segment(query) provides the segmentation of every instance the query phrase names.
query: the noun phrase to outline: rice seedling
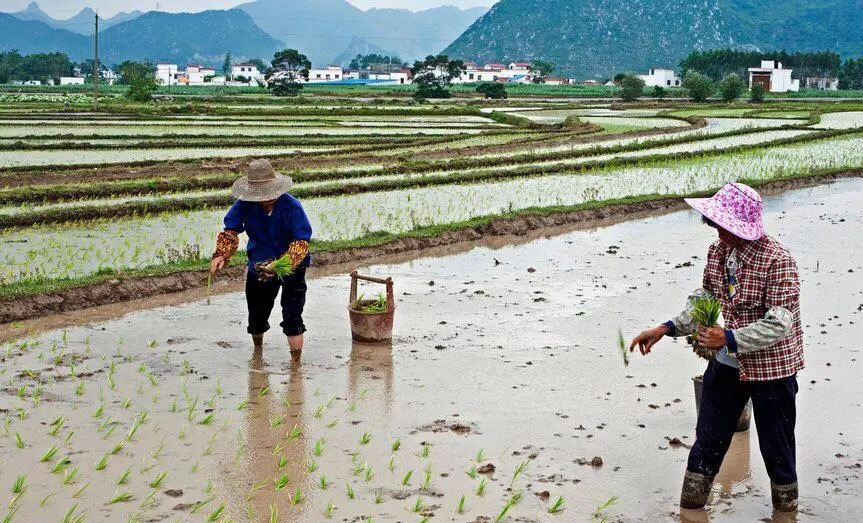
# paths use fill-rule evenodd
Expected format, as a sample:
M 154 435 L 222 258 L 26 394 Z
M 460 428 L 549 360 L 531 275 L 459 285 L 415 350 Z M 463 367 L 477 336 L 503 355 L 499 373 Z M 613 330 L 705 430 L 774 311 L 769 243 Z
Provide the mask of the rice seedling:
M 391 473 L 394 472 L 395 464 L 395 455 L 391 455 L 388 466 L 388 468 Z
M 330 429 L 334 428 L 338 423 L 338 419 L 334 419 L 325 426 L 325 428 Z
M 79 488 L 72 496 L 73 499 L 78 497 L 79 496 L 89 487 L 90 483 L 88 482 Z
M 142 502 L 139 507 L 144 510 L 151 508 L 155 503 L 155 498 L 157 491 L 153 490 Z
M 57 473 L 61 471 L 65 470 L 66 466 L 71 463 L 70 459 L 65 456 L 59 459 L 52 468 L 51 473 Z
M 356 496 L 355 492 L 353 488 L 349 482 L 346 482 L 346 492 L 348 499 L 354 500 Z
M 629 352 L 626 347 L 626 342 L 621 328 L 618 328 L 618 347 L 623 358 L 624 364 L 627 367 L 629 363 Z
M 122 440 L 117 443 L 113 447 L 110 452 L 111 455 L 115 455 L 122 451 L 125 445 L 125 440 Z
M 459 514 L 464 514 L 466 501 L 466 496 L 462 495 L 457 506 L 456 511 Z
M 10 523 L 12 522 L 15 515 L 18 511 L 20 508 L 20 506 L 16 506 L 10 509 L 10 510 L 4 518 L 0 523 Z
M 76 387 L 75 394 L 78 396 L 83 396 L 83 395 L 85 391 L 85 383 L 83 380 L 79 380 Z
M 283 474 L 283 475 L 274 479 L 275 491 L 279 491 L 283 489 L 288 484 L 290 480 L 288 474 Z
M 53 445 L 40 457 L 40 462 L 46 462 L 52 459 L 56 454 L 59 450 L 59 448 Z
M 26 489 L 26 475 L 18 475 L 14 483 L 13 482 L 12 493 L 15 494 L 19 494 L 23 493 Z
M 284 415 L 280 415 L 282 416 L 274 416 L 276 417 L 269 419 L 271 427 L 275 428 L 283 424 L 284 419 Z
M 310 474 L 313 473 L 318 470 L 319 466 L 317 462 L 317 461 L 312 458 L 307 462 L 307 470 Z
M 366 432 L 361 436 L 360 441 L 361 446 L 362 445 L 366 445 L 371 441 L 372 437 L 370 433 Z
M 401 445 L 401 439 L 397 439 L 392 443 L 391 448 L 392 452 L 396 452 L 400 449 Z
M 272 452 L 273 455 L 277 455 L 283 451 L 285 447 L 281 443 L 277 443 Z
M 215 495 L 204 500 L 194 504 L 195 505 L 191 508 L 190 513 L 195 513 L 202 508 L 215 500 L 216 499 Z
M 214 421 L 215 417 L 215 412 L 211 412 L 206 416 L 198 423 L 201 425 L 208 425 L 212 423 Z
M 24 442 L 20 434 L 16 430 L 15 435 L 16 444 L 17 448 L 22 449 L 25 447 Z
M 79 471 L 78 467 L 74 467 L 71 471 L 67 469 L 64 472 L 63 484 L 66 485 L 71 484 L 76 478 Z
M 291 505 L 297 505 L 302 502 L 303 498 L 303 494 L 300 488 L 299 490 L 299 487 L 291 497 L 290 500 Z
M 207 515 L 206 520 L 208 522 L 213 522 L 217 520 L 225 510 L 226 506 L 225 504 L 221 504 L 221 505 Z M 208 299 L 208 305 L 209 303 L 209 297 Z
M 78 521 L 82 521 L 82 519 L 75 519 L 74 515 L 78 507 L 77 503 L 71 506 L 64 514 L 63 523 L 72 523 Z
M 324 449 L 324 442 L 323 438 L 321 438 L 317 440 L 316 441 L 313 448 L 313 455 L 319 458 L 322 454 Z
M 318 406 L 313 415 L 314 418 L 317 419 L 321 418 L 325 408 L 324 404 L 320 406 L 319 407 Z
M 269 519 L 269 523 L 278 523 L 279 515 L 278 507 L 274 504 L 270 504 L 269 507 L 269 512 L 270 514 Z
M 472 479 L 476 479 L 478 476 L 478 470 L 476 466 L 472 464 L 471 468 L 466 471 L 466 474 Z
M 425 508 L 424 501 L 422 496 L 418 496 L 413 505 L 412 509 L 411 509 L 414 513 L 418 513 Z
M 123 473 L 120 477 L 117 482 L 117 485 L 124 485 L 127 483 L 128 479 L 131 474 L 132 470 L 129 466 Z
M 131 399 L 127 398 L 126 398 L 123 403 L 121 408 L 124 410 L 127 410 L 131 405 Z
M 295 424 L 293 428 L 287 435 L 287 439 L 289 440 L 293 440 L 299 438 L 301 435 L 301 429 Z
M 96 471 L 100 471 L 106 468 L 110 454 L 105 454 L 102 459 L 98 462 L 97 463 L 95 469 Z
M 430 454 L 430 446 L 426 443 L 424 443 L 422 449 L 420 453 L 420 457 L 424 458 L 428 458 Z
M 238 404 L 237 409 L 239 411 L 244 410 L 248 404 L 248 399 L 244 399 Z
M 40 508 L 44 508 L 50 499 L 56 496 L 56 493 L 52 493 L 45 496 L 40 500 L 39 504 Z
M 167 471 L 163 471 L 158 474 L 153 481 L 149 483 L 150 488 L 157 489 L 162 485 L 167 476 Z
M 269 387 L 267 386 L 262 386 L 259 391 L 258 397 L 260 398 L 266 396 L 269 392 Z
M 96 410 L 93 415 L 93 418 L 100 418 L 103 414 L 105 406 L 103 402 Z
M 288 463 L 288 459 L 287 456 L 283 455 L 279 457 L 279 459 L 277 465 L 278 470 L 283 470 Z
M 382 494 L 380 490 L 379 490 L 375 492 L 375 504 L 382 504 L 384 500 Z
M 474 459 L 475 462 L 480 463 L 486 460 L 487 459 L 485 455 L 484 454 L 482 447 L 477 453 Z
M 133 497 L 132 493 L 127 491 L 122 491 L 118 490 L 109 502 L 108 504 L 114 504 L 119 503 L 126 502 L 130 501 Z
M 592 516 L 594 520 L 600 519 L 600 521 L 607 521 L 607 516 L 603 518 L 603 512 L 607 509 L 614 505 L 618 500 L 618 496 L 613 496 L 607 500 L 601 505 L 596 508 L 593 513 Z
M 403 478 L 401 483 L 402 487 L 405 487 L 409 485 L 413 472 L 413 470 L 409 470 L 405 475 Z
M 207 484 L 203 491 L 206 494 L 208 494 L 213 490 L 214 486 L 214 482 L 213 484 L 212 480 L 208 480 Z
M 319 479 L 319 485 L 321 489 L 322 490 L 326 490 L 330 483 L 327 480 L 326 476 L 322 474 Z
M 529 464 L 530 460 L 527 460 L 520 463 L 516 468 L 513 474 L 510 486 L 512 486 L 518 477 L 525 472 Z
M 476 495 L 479 496 L 483 496 L 486 490 L 488 483 L 488 482 L 486 478 L 482 478 L 479 484 L 475 490 Z
M 553 514 L 558 514 L 564 510 L 565 502 L 563 496 L 558 496 L 554 503 L 547 507 L 548 513 Z
M 506 516 L 510 509 L 521 501 L 522 495 L 520 491 L 517 491 L 512 494 L 495 520 L 495 523 L 500 523 Z
M 326 519 L 331 519 L 334 511 L 335 507 L 332 501 L 328 501 L 328 502 L 324 510 L 323 514 Z

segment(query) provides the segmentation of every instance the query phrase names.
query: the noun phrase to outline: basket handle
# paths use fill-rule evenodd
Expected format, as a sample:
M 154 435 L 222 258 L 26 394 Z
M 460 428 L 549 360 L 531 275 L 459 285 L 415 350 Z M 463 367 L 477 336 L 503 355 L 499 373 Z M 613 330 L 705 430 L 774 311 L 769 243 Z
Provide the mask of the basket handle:
M 358 284 L 358 280 L 362 280 L 374 283 L 378 283 L 386 286 L 387 304 L 388 311 L 394 310 L 395 306 L 394 295 L 393 281 L 391 277 L 383 279 L 360 275 L 355 270 L 350 273 L 351 279 L 351 283 L 349 299 L 349 305 L 355 304 L 357 300 Z

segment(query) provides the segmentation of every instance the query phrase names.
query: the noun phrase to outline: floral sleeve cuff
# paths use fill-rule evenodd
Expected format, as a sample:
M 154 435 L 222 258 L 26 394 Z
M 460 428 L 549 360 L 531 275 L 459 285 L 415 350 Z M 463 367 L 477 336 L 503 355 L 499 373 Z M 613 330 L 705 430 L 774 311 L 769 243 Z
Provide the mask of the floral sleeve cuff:
M 212 258 L 223 257 L 227 262 L 236 253 L 239 245 L 239 236 L 236 231 L 228 230 L 224 230 L 217 236 L 216 248 Z
M 293 271 L 302 264 L 306 258 L 309 252 L 309 241 L 298 240 L 290 243 L 287 253 L 283 256 L 289 256 L 291 260 L 291 267 Z

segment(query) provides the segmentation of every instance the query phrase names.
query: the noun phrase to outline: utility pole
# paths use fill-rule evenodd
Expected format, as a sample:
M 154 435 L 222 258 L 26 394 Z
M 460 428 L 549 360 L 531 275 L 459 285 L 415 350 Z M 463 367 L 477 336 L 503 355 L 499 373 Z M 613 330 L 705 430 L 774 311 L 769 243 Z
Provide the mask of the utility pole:
M 95 14 L 95 26 L 94 59 L 94 72 L 93 70 L 94 78 L 93 77 L 94 85 L 94 111 L 98 111 L 98 93 L 99 71 L 99 59 L 98 55 L 99 49 L 98 45 L 99 37 L 99 15 Z

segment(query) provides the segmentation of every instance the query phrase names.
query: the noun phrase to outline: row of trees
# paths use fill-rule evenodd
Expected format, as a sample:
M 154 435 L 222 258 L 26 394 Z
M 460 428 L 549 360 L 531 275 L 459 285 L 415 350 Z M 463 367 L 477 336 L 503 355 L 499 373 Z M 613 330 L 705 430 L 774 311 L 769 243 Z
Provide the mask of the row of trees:
M 713 95 L 718 93 L 723 100 L 729 102 L 739 99 L 746 92 L 747 85 L 740 76 L 735 73 L 727 73 L 718 83 L 705 74 L 690 70 L 683 77 L 682 86 L 688 93 L 692 101 L 703 102 Z M 621 97 L 626 101 L 635 101 L 644 94 L 645 82 L 641 77 L 633 73 L 624 73 L 619 79 L 618 84 L 621 88 Z M 750 91 L 750 97 L 752 101 L 759 102 L 763 101 L 765 94 L 764 86 L 756 85 Z M 656 86 L 652 94 L 656 97 L 661 98 L 666 94 L 664 88 Z
M 26 55 L 21 55 L 17 50 L 7 52 L 0 52 L 0 84 L 8 83 L 12 81 L 23 81 L 36 80 L 44 82 L 53 81 L 59 84 L 59 77 L 71 75 L 75 66 L 64 53 L 42 53 Z

